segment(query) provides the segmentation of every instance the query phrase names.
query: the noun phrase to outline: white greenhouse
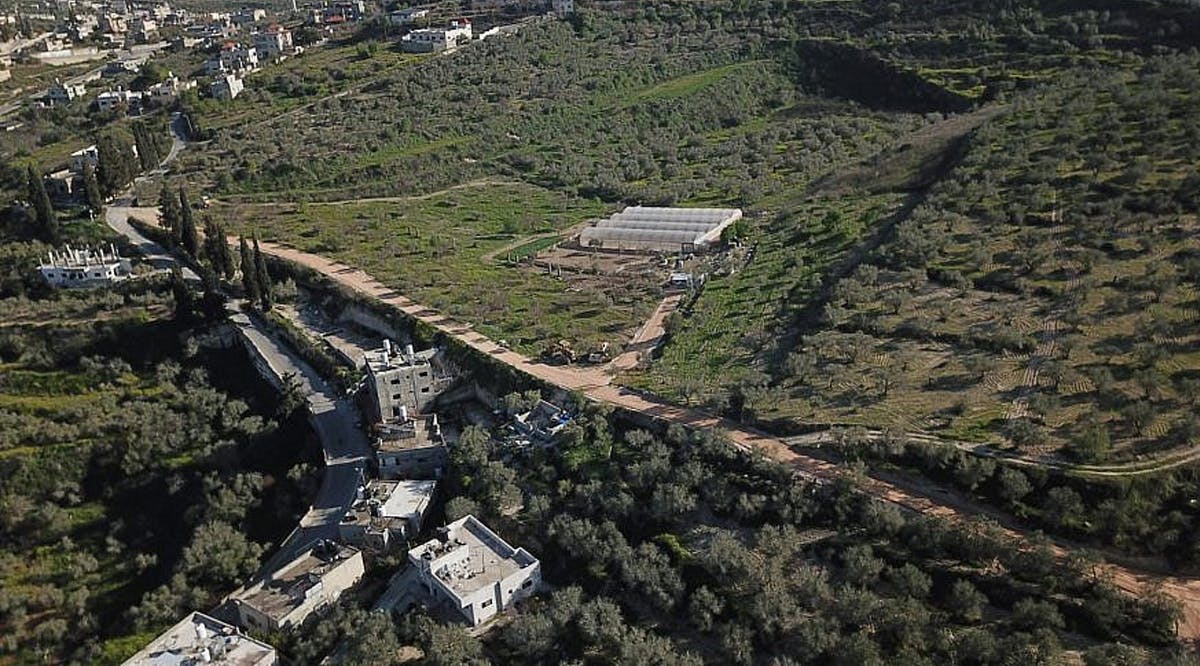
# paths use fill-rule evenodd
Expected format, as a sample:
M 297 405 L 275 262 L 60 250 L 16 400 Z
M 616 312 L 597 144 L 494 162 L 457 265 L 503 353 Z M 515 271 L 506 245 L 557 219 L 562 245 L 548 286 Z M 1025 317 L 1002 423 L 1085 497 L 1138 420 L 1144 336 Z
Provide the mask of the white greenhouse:
M 724 229 L 742 217 L 741 209 L 687 208 L 671 208 L 632 206 L 582 231 L 578 240 L 583 247 L 613 250 L 631 250 L 653 252 L 678 252 L 689 253 L 704 250 L 718 242 Z

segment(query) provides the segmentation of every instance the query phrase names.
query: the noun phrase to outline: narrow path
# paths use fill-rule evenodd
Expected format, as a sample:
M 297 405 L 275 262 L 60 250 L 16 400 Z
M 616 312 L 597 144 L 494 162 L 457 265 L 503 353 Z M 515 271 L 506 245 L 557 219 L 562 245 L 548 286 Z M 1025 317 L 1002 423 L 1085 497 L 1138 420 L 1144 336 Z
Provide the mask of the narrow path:
M 393 306 L 474 348 L 543 381 L 585 394 L 590 399 L 623 408 L 632 412 L 698 429 L 722 429 L 736 447 L 760 453 L 790 467 L 803 477 L 827 480 L 839 477 L 843 472 L 836 464 L 801 453 L 784 441 L 728 420 L 694 410 L 660 402 L 643 394 L 612 385 L 610 376 L 596 369 L 552 366 L 538 363 L 514 351 L 503 348 L 468 326 L 412 301 L 379 282 L 363 271 L 319 256 L 272 243 L 262 243 L 263 251 L 314 270 L 344 286 Z M 1183 618 L 1178 627 L 1179 637 L 1189 639 L 1200 638 L 1200 581 L 1183 577 L 1155 575 L 1109 563 L 1105 569 L 1117 587 L 1134 596 L 1143 596 L 1158 588 L 1179 602 L 1183 610 Z M 957 520 L 980 514 L 980 508 L 965 503 L 951 494 L 941 495 L 936 488 L 925 488 L 912 484 L 899 485 L 894 481 L 869 477 L 862 480 L 860 486 L 864 492 L 912 511 Z M 1057 556 L 1066 559 L 1072 551 L 1064 545 L 1054 545 Z M 1024 539 L 1021 531 L 1005 527 L 1004 531 L 1018 541 Z

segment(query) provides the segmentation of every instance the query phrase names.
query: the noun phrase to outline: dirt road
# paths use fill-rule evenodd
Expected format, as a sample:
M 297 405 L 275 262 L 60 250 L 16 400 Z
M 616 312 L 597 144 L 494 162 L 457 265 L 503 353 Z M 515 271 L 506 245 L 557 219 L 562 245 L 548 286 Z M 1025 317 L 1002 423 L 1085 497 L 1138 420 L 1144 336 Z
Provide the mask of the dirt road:
M 694 428 L 724 430 L 734 444 L 744 449 L 756 451 L 792 468 L 798 473 L 809 478 L 832 479 L 843 473 L 835 464 L 799 453 L 784 441 L 733 422 L 694 410 L 659 402 L 645 395 L 612 384 L 611 376 L 597 368 L 544 365 L 499 345 L 462 323 L 414 302 L 379 282 L 363 271 L 323 257 L 272 243 L 262 243 L 262 251 L 315 270 L 344 286 L 393 306 L 486 354 L 544 381 L 572 390 L 580 391 L 590 398 L 638 413 Z M 1132 595 L 1142 597 L 1158 589 L 1181 603 L 1184 617 L 1178 627 L 1179 637 L 1188 640 L 1200 639 L 1200 580 L 1150 574 L 1115 565 L 1105 565 L 1115 586 Z M 877 478 L 865 478 L 860 485 L 864 491 L 878 498 L 917 512 L 955 519 L 976 515 L 979 511 L 949 495 L 938 497 L 924 495 Z M 1055 553 L 1064 559 L 1071 553 L 1066 547 L 1055 545 Z M 1024 538 L 1018 530 L 1004 528 L 1016 541 Z

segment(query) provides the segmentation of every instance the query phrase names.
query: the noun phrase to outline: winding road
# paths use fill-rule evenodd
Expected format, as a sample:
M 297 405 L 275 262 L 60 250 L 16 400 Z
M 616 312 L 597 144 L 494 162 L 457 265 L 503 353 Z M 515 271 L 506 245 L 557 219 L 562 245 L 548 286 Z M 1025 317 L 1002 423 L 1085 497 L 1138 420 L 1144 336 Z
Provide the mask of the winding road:
M 361 417 L 351 397 L 342 396 L 288 346 L 270 333 L 258 318 L 240 311 L 238 301 L 231 301 L 229 309 L 231 322 L 270 370 L 279 387 L 291 383 L 306 399 L 312 425 L 322 444 L 325 467 L 321 485 L 310 509 L 272 557 L 260 568 L 259 577 L 272 572 L 293 559 L 314 542 L 326 538 L 337 538 L 339 521 L 354 500 L 372 454 L 370 444 L 358 424 Z M 131 215 L 138 219 L 153 221 L 157 215 L 156 209 L 111 206 L 106 209 L 106 221 L 110 227 L 130 240 L 156 269 L 167 270 L 179 266 L 186 280 L 199 280 L 198 276 L 157 243 L 147 238 L 127 221 Z

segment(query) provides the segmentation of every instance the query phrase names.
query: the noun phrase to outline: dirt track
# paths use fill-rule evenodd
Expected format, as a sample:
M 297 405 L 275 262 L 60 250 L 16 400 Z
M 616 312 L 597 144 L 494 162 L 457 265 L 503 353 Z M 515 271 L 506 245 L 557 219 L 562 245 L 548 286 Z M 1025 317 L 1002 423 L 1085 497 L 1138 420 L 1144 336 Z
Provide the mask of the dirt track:
M 745 449 L 757 451 L 809 477 L 828 479 L 837 477 L 843 472 L 837 465 L 798 453 L 782 440 L 698 411 L 658 402 L 612 383 L 612 378 L 600 369 L 545 365 L 499 345 L 466 325 L 410 300 L 358 269 L 315 255 L 272 243 L 262 243 L 262 251 L 313 269 L 347 287 L 380 300 L 455 337 L 476 349 L 544 381 L 572 390 L 580 391 L 590 398 L 646 415 L 695 428 L 718 428 L 726 431 L 734 444 Z M 1144 596 L 1158 589 L 1177 600 L 1183 608 L 1183 618 L 1178 627 L 1179 638 L 1192 641 L 1200 637 L 1200 580 L 1150 574 L 1115 565 L 1106 565 L 1106 572 L 1117 587 L 1134 596 Z M 955 519 L 975 515 L 976 509 L 954 500 L 952 495 L 935 498 L 874 478 L 867 478 L 860 483 L 865 492 L 913 511 Z M 1055 545 L 1055 553 L 1063 559 L 1070 554 L 1066 547 Z M 1021 532 L 1004 528 L 1015 539 L 1023 539 Z

